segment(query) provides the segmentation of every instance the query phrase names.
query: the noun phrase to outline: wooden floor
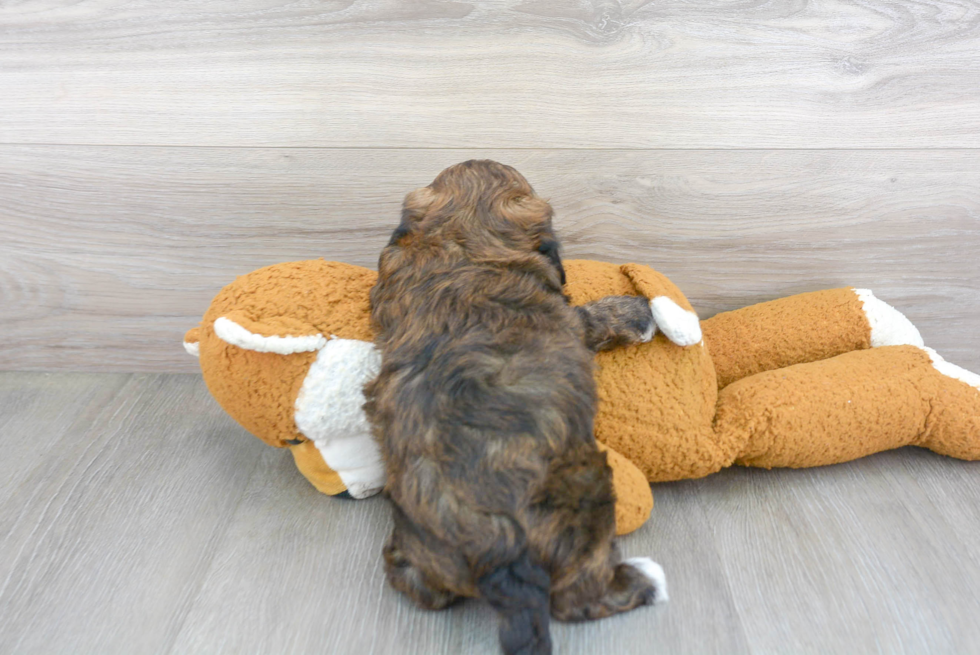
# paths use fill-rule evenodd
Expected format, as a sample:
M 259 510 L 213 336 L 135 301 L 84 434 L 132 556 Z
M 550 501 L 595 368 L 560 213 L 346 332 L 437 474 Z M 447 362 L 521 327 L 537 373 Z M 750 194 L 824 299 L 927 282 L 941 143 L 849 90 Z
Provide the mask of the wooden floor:
M 379 550 L 390 524 L 384 500 L 344 501 L 320 495 L 295 471 L 288 453 L 267 447 L 242 431 L 214 403 L 197 375 L 4 373 L 0 375 L 0 428 L 5 450 L 0 471 L 0 653 L 319 653 L 363 655 L 497 653 L 496 618 L 488 606 L 474 600 L 440 614 L 419 611 L 385 585 Z M 668 604 L 589 624 L 554 626 L 557 654 L 696 653 L 975 653 L 980 643 L 980 467 L 909 447 L 839 466 L 799 471 L 728 470 L 700 481 L 656 485 L 653 519 L 621 542 L 626 555 L 650 555 L 666 567 L 672 598 Z

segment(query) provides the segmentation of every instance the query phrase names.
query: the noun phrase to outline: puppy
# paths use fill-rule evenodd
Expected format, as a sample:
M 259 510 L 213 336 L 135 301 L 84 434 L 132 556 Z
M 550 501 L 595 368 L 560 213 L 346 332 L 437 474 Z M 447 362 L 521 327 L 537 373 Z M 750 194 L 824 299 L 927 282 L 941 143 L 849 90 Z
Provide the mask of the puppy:
M 614 493 L 606 455 L 597 450 L 592 429 L 597 400 L 593 374 L 593 354 L 596 350 L 648 341 L 655 330 L 648 300 L 637 297 L 610 297 L 573 309 L 563 293 L 564 273 L 552 224 L 552 209 L 515 169 L 490 161 L 469 161 L 444 170 L 431 184 L 406 196 L 401 221 L 380 257 L 378 282 L 371 292 L 372 318 L 382 356 L 381 374 L 366 387 L 366 410 L 384 456 L 387 472 L 386 493 L 393 505 L 394 529 L 383 551 L 388 581 L 425 609 L 443 609 L 462 597 L 484 597 L 501 616 L 500 639 L 505 653 L 550 653 L 549 616 L 568 621 L 597 619 L 653 602 L 665 591 L 661 568 L 646 558 L 622 562 L 614 541 Z

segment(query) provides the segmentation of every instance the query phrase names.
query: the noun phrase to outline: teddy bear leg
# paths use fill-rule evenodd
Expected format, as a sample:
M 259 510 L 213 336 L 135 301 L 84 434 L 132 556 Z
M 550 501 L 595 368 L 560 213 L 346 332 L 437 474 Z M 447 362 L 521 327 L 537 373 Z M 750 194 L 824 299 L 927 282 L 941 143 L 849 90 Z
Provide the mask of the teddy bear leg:
M 852 460 L 869 454 L 906 445 L 922 445 L 957 457 L 976 458 L 980 451 L 980 399 L 974 388 L 939 372 L 925 350 L 912 346 L 890 346 L 844 354 L 830 359 L 762 373 L 734 383 L 720 392 L 715 426 L 718 432 L 742 434 L 746 445 L 736 459 L 737 464 L 767 468 L 819 466 Z
M 922 339 L 914 325 L 902 314 L 864 289 L 842 288 L 801 294 L 754 305 L 730 312 L 724 312 L 702 322 L 704 338 L 716 367 L 719 388 L 764 371 L 780 369 L 788 366 L 827 359 L 848 352 L 889 345 L 923 345 Z
M 921 435 L 916 444 L 938 453 L 965 460 L 980 460 L 980 376 L 947 362 L 932 349 L 922 349 L 929 357 L 931 368 L 922 383 L 929 393 L 931 410 Z
M 296 398 L 294 419 L 297 430 L 314 444 L 326 467 L 339 475 L 351 497 L 361 499 L 379 492 L 385 484 L 386 476 L 380 448 L 374 438 L 363 407 L 365 400 L 362 387 L 375 376 L 380 368 L 381 355 L 371 342 L 334 338 L 317 352 Z
M 866 289 L 851 289 L 861 302 L 863 314 L 868 323 L 870 347 L 874 348 L 887 346 L 902 345 L 911 345 L 921 348 L 925 345 L 918 330 L 911 321 L 895 308 L 874 296 L 873 291 Z
M 288 447 L 293 457 L 297 468 L 300 472 L 316 489 L 322 493 L 333 496 L 350 497 L 345 484 L 339 474 L 326 464 L 320 452 L 312 441 L 301 441 Z

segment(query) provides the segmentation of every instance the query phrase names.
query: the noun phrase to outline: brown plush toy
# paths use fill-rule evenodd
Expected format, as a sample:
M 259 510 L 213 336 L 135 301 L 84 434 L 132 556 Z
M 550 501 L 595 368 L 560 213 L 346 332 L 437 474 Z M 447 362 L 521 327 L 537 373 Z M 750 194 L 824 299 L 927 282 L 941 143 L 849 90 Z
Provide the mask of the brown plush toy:
M 646 521 L 653 504 L 649 482 L 701 477 L 733 464 L 764 467 L 806 467 L 837 463 L 900 446 L 917 445 L 960 459 L 980 460 L 980 377 L 946 362 L 924 346 L 917 330 L 903 315 L 866 291 L 848 288 L 802 294 L 733 311 L 699 322 L 685 296 L 664 276 L 645 266 L 568 260 L 566 293 L 576 305 L 608 295 L 633 294 L 650 298 L 658 331 L 650 343 L 598 353 L 596 371 L 600 401 L 595 427 L 596 440 L 608 451 L 617 495 L 617 533 L 629 533 Z M 199 357 L 204 378 L 215 399 L 246 429 L 272 446 L 289 446 L 299 470 L 323 493 L 363 498 L 378 492 L 384 484 L 383 465 L 364 416 L 362 386 L 376 374 L 381 359 L 370 340 L 368 293 L 377 275 L 371 270 L 340 263 L 314 260 L 273 265 L 238 278 L 217 295 L 199 327 L 187 332 L 184 346 Z

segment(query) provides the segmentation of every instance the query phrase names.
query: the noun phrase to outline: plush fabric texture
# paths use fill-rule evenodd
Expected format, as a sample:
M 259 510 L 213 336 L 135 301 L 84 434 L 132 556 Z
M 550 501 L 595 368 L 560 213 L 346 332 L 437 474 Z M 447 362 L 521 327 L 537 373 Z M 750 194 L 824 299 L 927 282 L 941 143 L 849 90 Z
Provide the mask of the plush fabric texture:
M 771 468 L 816 466 L 846 461 L 886 449 L 915 444 L 960 459 L 980 460 L 980 377 L 946 362 L 923 346 L 917 331 L 904 316 L 865 290 L 846 288 L 796 295 L 721 314 L 699 323 L 688 300 L 665 276 L 645 266 L 568 260 L 566 293 L 575 305 L 610 295 L 642 295 L 661 307 L 657 333 L 650 342 L 597 354 L 596 377 L 600 402 L 595 422 L 596 439 L 609 454 L 617 496 L 617 532 L 627 533 L 647 520 L 653 504 L 649 482 L 700 477 L 734 464 Z M 241 277 L 218 293 L 199 326 L 185 336 L 185 349 L 199 353 L 204 378 L 218 402 L 249 431 L 272 446 L 290 445 L 299 470 L 323 493 L 336 494 L 348 490 L 343 478 L 323 460 L 330 447 L 317 448 L 297 426 L 312 411 L 317 426 L 339 420 L 365 439 L 357 414 L 360 410 L 359 382 L 341 383 L 320 403 L 296 402 L 302 386 L 327 390 L 330 374 L 313 365 L 332 338 L 370 341 L 368 294 L 377 274 L 361 267 L 318 260 L 275 265 Z M 380 488 L 382 473 L 368 452 L 364 459 L 349 451 L 346 430 L 306 430 L 329 435 L 344 462 L 353 462 L 360 496 Z M 336 370 L 363 371 L 350 379 L 363 378 L 365 345 L 360 362 L 344 360 Z M 223 317 L 229 321 L 222 330 L 230 344 L 215 333 L 214 323 Z M 333 413 L 326 409 L 330 401 L 339 404 Z
M 635 530 L 644 524 L 649 517 L 654 503 L 649 483 L 643 474 L 620 454 L 599 443 L 599 449 L 607 453 L 607 460 L 613 472 L 613 483 L 617 497 L 615 512 L 617 534 L 626 534 Z
M 343 493 L 347 488 L 340 476 L 326 464 L 321 454 L 312 441 L 304 441 L 289 447 L 291 453 L 298 470 L 304 475 L 317 490 L 328 495 L 335 495 Z
M 909 345 L 924 347 L 924 342 L 917 328 L 903 315 L 895 309 L 874 296 L 869 289 L 855 289 L 854 291 L 862 303 L 864 313 L 870 325 L 870 341 L 871 347 L 878 347 L 890 345 Z
M 922 445 L 942 453 L 970 460 L 980 457 L 980 414 L 976 391 L 936 370 L 926 352 L 913 346 L 888 346 L 880 349 L 849 352 L 833 358 L 770 371 L 733 383 L 720 393 L 717 430 L 736 445 L 738 464 L 770 468 L 815 466 L 847 461 L 902 445 Z M 957 415 L 968 420 L 956 421 Z
M 650 343 L 598 353 L 596 357 L 598 386 L 600 401 L 595 423 L 596 438 L 621 454 L 640 469 L 650 482 L 703 476 L 718 470 L 725 458 L 712 431 L 717 395 L 714 369 L 708 351 L 700 345 L 679 347 L 662 334 L 657 334 Z M 566 292 L 574 304 L 582 304 L 609 295 L 623 294 L 671 298 L 680 308 L 691 309 L 687 299 L 667 278 L 649 268 L 632 265 L 621 266 L 592 261 L 569 261 L 565 265 L 568 282 Z
M 363 408 L 366 399 L 363 392 L 364 386 L 376 377 L 381 367 L 381 354 L 371 342 L 354 339 L 333 338 L 329 340 L 319 351 L 305 378 L 294 404 L 295 409 L 294 420 L 301 434 L 314 443 L 327 466 L 338 474 L 353 498 L 364 498 L 380 491 L 385 481 L 385 472 L 380 449 L 374 438 Z
M 196 336 L 199 344 L 202 373 L 209 390 L 223 408 L 247 430 L 270 445 L 282 447 L 290 440 L 303 439 L 294 422 L 295 401 L 317 352 L 313 351 L 296 353 L 286 356 L 271 352 L 255 352 L 224 342 L 214 333 L 214 323 L 219 317 L 229 318 L 250 332 L 264 336 L 299 337 L 319 334 L 349 339 L 371 340 L 367 292 L 374 283 L 377 273 L 364 268 L 320 260 L 313 260 L 273 265 L 241 276 L 220 291 L 206 313 Z
M 863 311 L 860 299 L 851 289 L 837 289 L 800 294 L 718 314 L 702 322 L 702 329 L 710 349 L 720 389 L 735 381 L 765 371 L 828 358 L 851 351 L 870 348 L 870 325 Z

